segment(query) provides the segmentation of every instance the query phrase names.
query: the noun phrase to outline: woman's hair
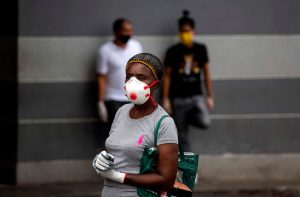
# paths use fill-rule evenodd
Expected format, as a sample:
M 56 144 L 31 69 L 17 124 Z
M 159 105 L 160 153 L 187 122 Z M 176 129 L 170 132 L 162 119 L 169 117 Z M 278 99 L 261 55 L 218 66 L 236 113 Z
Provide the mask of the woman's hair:
M 192 27 L 193 30 L 195 27 L 195 21 L 191 18 L 189 17 L 189 13 L 191 13 L 187 10 L 183 10 L 183 15 L 178 21 L 179 28 L 185 25 L 188 25 Z
M 123 23 L 126 22 L 130 23 L 131 22 L 127 19 L 123 18 L 118 18 L 120 19 L 116 19 L 113 24 L 113 32 L 115 33 L 121 30 L 122 28 Z
M 163 66 L 159 58 L 152 54 L 148 53 L 140 53 L 130 58 L 127 64 L 126 69 L 127 70 L 128 65 L 131 63 L 141 63 L 147 66 L 152 72 L 156 80 L 161 80 L 163 76 Z

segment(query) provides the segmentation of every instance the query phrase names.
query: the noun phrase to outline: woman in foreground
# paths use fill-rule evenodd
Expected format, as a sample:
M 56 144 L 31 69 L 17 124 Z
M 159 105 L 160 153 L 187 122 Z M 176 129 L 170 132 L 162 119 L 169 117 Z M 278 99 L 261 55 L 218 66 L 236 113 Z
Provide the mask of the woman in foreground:
M 93 165 L 98 174 L 104 177 L 104 185 L 101 197 L 115 197 L 113 196 L 132 197 L 137 196 L 137 187 L 142 187 L 162 192 L 171 189 L 175 181 L 178 161 L 178 143 L 177 130 L 174 122 L 172 118 L 168 117 L 163 120 L 160 127 L 157 139 L 158 159 L 158 164 L 155 172 L 147 174 L 139 174 L 140 168 L 140 160 L 145 147 L 155 147 L 154 142 L 154 130 L 157 123 L 162 116 L 167 115 L 166 111 L 154 101 L 154 90 L 160 86 L 163 75 L 163 67 L 161 61 L 154 55 L 147 53 L 141 53 L 132 57 L 128 62 L 126 68 L 126 77 L 124 89 L 125 89 L 127 98 L 133 103 L 125 105 L 118 110 L 115 117 L 108 137 L 105 142 L 106 150 L 97 155 L 93 161 Z

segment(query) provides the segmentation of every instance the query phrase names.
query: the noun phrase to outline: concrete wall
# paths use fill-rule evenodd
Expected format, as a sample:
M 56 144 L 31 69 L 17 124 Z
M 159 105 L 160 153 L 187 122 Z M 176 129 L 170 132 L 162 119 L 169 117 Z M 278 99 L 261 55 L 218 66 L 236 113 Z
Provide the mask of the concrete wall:
M 106 129 L 98 122 L 96 108 L 95 57 L 98 46 L 110 39 L 112 22 L 120 16 L 130 18 L 134 26 L 135 36 L 143 45 L 145 51 L 153 53 L 163 58 L 166 48 L 177 41 L 177 20 L 181 15 L 182 9 L 189 9 L 192 16 L 197 22 L 198 41 L 206 44 L 208 48 L 216 102 L 216 108 L 213 112 L 213 126 L 207 131 L 201 131 L 193 128 L 190 137 L 193 142 L 192 148 L 203 156 L 203 164 L 200 177 L 213 179 L 217 175 L 230 178 L 230 163 L 242 159 L 241 165 L 235 168 L 237 174 L 244 170 L 243 165 L 249 161 L 253 164 L 247 170 L 248 174 L 263 168 L 255 163 L 263 158 L 263 167 L 277 173 L 294 172 L 286 176 L 278 176 L 292 179 L 296 177 L 300 170 L 292 166 L 287 170 L 283 168 L 284 162 L 275 168 L 273 161 L 277 161 L 279 155 L 292 154 L 290 161 L 298 162 L 300 149 L 300 121 L 300 65 L 300 14 L 298 10 L 300 2 L 296 0 L 259 0 L 245 1 L 233 0 L 223 1 L 219 0 L 187 1 L 173 0 L 157 1 L 142 1 L 138 0 L 124 1 L 113 0 L 107 1 L 89 0 L 85 1 L 73 0 L 21 0 L 19 4 L 18 73 L 19 86 L 18 169 L 17 183 L 92 180 L 96 179 L 90 166 L 90 161 L 95 153 L 96 148 L 102 146 L 106 135 Z M 229 152 L 233 159 L 221 166 L 208 164 L 213 161 L 223 161 Z M 81 176 L 74 176 L 73 172 L 80 167 Z M 265 180 L 275 178 L 266 175 Z M 223 171 L 212 170 L 221 168 Z M 243 160 L 245 154 L 248 160 Z

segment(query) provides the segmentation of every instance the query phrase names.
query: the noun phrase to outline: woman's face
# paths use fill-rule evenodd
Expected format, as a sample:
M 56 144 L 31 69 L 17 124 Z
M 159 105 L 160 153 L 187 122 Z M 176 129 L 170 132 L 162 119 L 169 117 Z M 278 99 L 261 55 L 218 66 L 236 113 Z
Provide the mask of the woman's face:
M 126 71 L 126 78 L 125 82 L 126 82 L 132 77 L 136 77 L 138 80 L 143 82 L 149 85 L 150 84 L 155 80 L 155 79 L 152 72 L 151 72 L 150 68 L 149 68 L 143 64 L 139 63 L 132 63 L 128 65 L 128 67 Z

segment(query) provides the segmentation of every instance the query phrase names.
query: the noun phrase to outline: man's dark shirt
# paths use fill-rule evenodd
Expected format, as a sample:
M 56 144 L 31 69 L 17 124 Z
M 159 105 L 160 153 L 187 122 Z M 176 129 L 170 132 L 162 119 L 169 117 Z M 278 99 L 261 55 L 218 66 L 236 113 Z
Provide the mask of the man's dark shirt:
M 171 73 L 170 96 L 172 99 L 178 97 L 190 97 L 196 95 L 203 95 L 202 84 L 202 77 L 203 69 L 205 65 L 209 61 L 205 44 L 194 43 L 192 48 L 188 48 L 180 43 L 175 45 L 168 49 L 166 54 L 165 61 L 165 67 L 171 67 L 172 71 Z

